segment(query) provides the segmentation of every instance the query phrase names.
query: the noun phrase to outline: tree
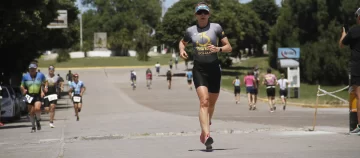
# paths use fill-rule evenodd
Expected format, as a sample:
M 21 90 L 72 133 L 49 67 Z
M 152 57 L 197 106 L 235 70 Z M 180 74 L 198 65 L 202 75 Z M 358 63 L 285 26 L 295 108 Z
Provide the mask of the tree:
M 117 55 L 128 55 L 127 52 L 130 49 L 137 49 L 135 46 L 139 45 L 140 39 L 135 39 L 136 33 L 140 31 L 144 26 L 151 28 L 156 28 L 160 22 L 161 12 L 161 5 L 160 1 L 156 0 L 138 0 L 134 1 L 124 0 L 105 0 L 101 1 L 93 0 L 82 0 L 82 4 L 95 8 L 84 13 L 83 17 L 84 31 L 84 40 L 89 43 L 93 43 L 94 32 L 106 32 L 108 36 L 108 48 L 113 51 L 115 51 Z M 151 43 L 146 43 L 144 50 L 145 49 L 149 50 Z M 154 30 L 148 29 L 146 34 L 149 34 Z
M 74 0 L 64 0 L 60 1 L 50 0 L 52 1 L 44 0 L 31 1 L 14 0 L 10 1 L 0 1 L 0 52 L 2 52 L 2 59 L 6 59 L 8 62 L 0 62 L 0 74 L 4 74 L 2 78 L 4 84 L 10 84 L 9 78 L 14 75 L 16 81 L 11 82 L 14 84 L 18 84 L 21 77 L 21 73 L 25 71 L 30 62 L 41 55 L 41 51 L 47 50 L 53 48 L 67 48 L 71 46 L 72 42 L 76 35 L 76 29 L 73 29 L 73 24 L 76 18 L 77 13 L 77 9 L 75 6 Z M 68 22 L 71 29 L 51 30 L 45 27 L 57 17 L 57 10 L 64 9 L 68 10 Z
M 255 48 L 255 52 L 259 52 L 263 41 L 261 41 L 263 32 L 258 30 L 267 30 L 261 28 L 263 27 L 269 29 L 267 25 L 260 20 L 255 12 L 250 9 L 247 5 L 241 4 L 236 0 L 218 1 L 220 0 L 210 0 L 209 2 L 211 10 L 211 14 L 210 21 L 212 22 L 219 23 L 223 28 L 233 48 L 233 55 L 237 55 L 240 50 L 244 50 L 246 48 Z M 156 36 L 159 41 L 178 51 L 178 43 L 183 38 L 186 28 L 197 23 L 194 14 L 194 7 L 199 2 L 191 0 L 182 0 L 170 7 L 164 16 L 162 24 L 158 27 Z M 189 46 L 186 50 L 191 50 Z M 222 53 L 218 55 L 226 55 Z
M 360 4 L 358 1 L 344 0 L 292 0 L 283 2 L 279 17 L 275 26 L 271 29 L 269 45 L 270 49 L 270 58 L 269 63 L 272 67 L 277 68 L 277 48 L 282 47 L 301 47 L 300 68 L 300 74 L 302 77 L 302 81 L 310 83 L 315 83 L 335 85 L 336 84 L 347 83 L 348 79 L 347 74 L 347 63 L 349 55 L 349 50 L 340 50 L 338 46 L 338 41 L 341 34 L 343 23 L 349 23 L 350 26 L 355 24 L 355 20 L 346 18 L 350 15 L 354 16 L 355 11 Z
M 252 0 L 248 5 L 258 14 L 261 20 L 265 21 L 268 25 L 273 26 L 276 22 L 277 18 L 279 14 L 279 7 L 276 3 L 275 0 Z

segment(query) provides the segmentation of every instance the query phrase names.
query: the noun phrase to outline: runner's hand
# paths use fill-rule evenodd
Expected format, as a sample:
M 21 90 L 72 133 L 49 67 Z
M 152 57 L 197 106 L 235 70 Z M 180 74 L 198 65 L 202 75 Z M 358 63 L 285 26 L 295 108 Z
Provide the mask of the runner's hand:
M 45 93 L 43 92 L 41 92 L 41 97 L 42 99 L 45 95 Z
M 215 52 L 219 52 L 219 48 L 213 45 L 208 45 L 208 50 L 209 48 L 210 52 L 214 53 Z
M 181 50 L 183 51 L 180 51 L 180 57 L 184 59 L 187 59 L 188 57 L 188 56 L 185 50 Z

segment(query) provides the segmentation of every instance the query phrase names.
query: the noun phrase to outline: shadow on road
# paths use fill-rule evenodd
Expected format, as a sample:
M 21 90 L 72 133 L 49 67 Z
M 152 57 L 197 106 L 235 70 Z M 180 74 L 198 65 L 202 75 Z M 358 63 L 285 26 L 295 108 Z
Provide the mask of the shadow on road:
M 208 150 L 204 149 L 191 149 L 187 151 L 197 151 L 208 152 L 219 151 L 234 150 L 239 149 L 237 148 L 226 148 L 228 149 L 222 148 L 219 148 L 215 149 Z
M 185 77 L 185 73 L 174 73 L 172 77 Z M 159 75 L 159 77 L 166 77 L 166 75 Z
M 9 129 L 22 128 L 26 128 L 31 127 L 30 123 L 29 125 L 10 125 L 6 124 L 2 127 L 0 127 L 0 130 L 5 129 Z

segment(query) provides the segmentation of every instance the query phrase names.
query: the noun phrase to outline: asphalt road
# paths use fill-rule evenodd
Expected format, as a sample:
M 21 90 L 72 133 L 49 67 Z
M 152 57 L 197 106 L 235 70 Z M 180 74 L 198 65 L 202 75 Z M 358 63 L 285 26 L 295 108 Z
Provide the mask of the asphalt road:
M 264 157 L 324 158 L 333 157 L 340 158 L 349 157 L 358 157 L 360 145 L 357 141 L 358 137 L 347 135 L 347 109 L 319 109 L 316 131 L 312 132 L 305 131 L 312 125 L 314 109 L 289 106 L 286 111 L 279 110 L 274 113 L 269 113 L 266 103 L 259 103 L 257 112 L 248 110 L 245 98 L 241 98 L 240 104 L 235 104 L 233 94 L 222 91 L 215 112 L 211 127 L 211 133 L 215 140 L 214 149 L 211 153 L 204 152 L 204 147 L 199 141 L 200 129 L 197 115 L 199 107 L 196 93 L 187 89 L 185 77 L 174 77 L 172 90 L 168 90 L 165 76 L 154 77 L 152 89 L 147 89 L 145 82 L 145 68 L 137 68 L 138 80 L 137 90 L 132 90 L 129 79 L 130 68 L 112 69 L 77 69 L 72 71 L 79 74 L 87 89 L 83 99 L 84 106 L 80 114 L 80 121 L 76 121 L 71 103 L 66 96 L 60 100 L 56 109 L 55 124 L 56 128 L 51 129 L 48 125 L 49 115 L 42 115 L 42 121 L 43 129 L 34 133 L 30 133 L 30 123 L 25 117 L 16 122 L 6 123 L 4 127 L 0 127 L 0 157 L 13 158 L 31 157 L 42 158 L 65 158 L 86 157 L 90 158 L 111 157 L 152 157 L 157 158 L 180 157 L 223 157 L 230 158 L 247 157 L 251 158 Z M 64 77 L 67 70 L 55 70 Z M 180 74 L 184 72 L 180 68 L 173 73 Z M 164 74 L 165 66 L 160 73 Z

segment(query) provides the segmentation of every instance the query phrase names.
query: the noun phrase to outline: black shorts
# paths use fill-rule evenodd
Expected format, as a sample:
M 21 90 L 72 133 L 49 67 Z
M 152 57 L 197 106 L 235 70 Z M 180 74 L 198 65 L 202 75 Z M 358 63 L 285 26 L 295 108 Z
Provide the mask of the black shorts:
M 266 93 L 267 91 L 267 96 L 270 97 L 275 97 L 275 90 L 274 86 L 267 86 Z
M 161 68 L 156 68 L 156 72 L 159 73 L 160 69 Z
M 74 94 L 74 96 L 73 95 L 72 100 L 74 104 L 81 103 L 82 103 L 82 98 L 81 96 L 80 102 L 74 102 L 74 99 L 73 99 L 75 95 L 76 96 L 80 97 L 80 95 L 78 94 Z
M 169 66 L 171 70 L 173 66 L 171 65 L 169 65 Z
M 351 86 L 356 85 L 356 86 L 360 86 L 360 76 L 355 76 L 351 75 L 351 79 L 350 83 L 351 81 Z
M 208 88 L 208 92 L 213 93 L 218 93 L 220 92 L 221 76 L 221 70 L 219 65 L 219 61 L 216 61 L 212 63 L 200 63 L 196 61 L 194 61 L 194 65 L 192 70 L 194 83 L 195 87 L 197 88 L 200 86 L 204 86 Z
M 26 94 L 29 95 L 31 97 L 33 97 L 32 101 L 29 103 L 27 100 L 25 96 L 25 101 L 27 105 L 34 105 L 36 101 L 37 102 L 42 102 L 42 98 L 41 98 L 40 94 Z
M 287 90 L 285 89 L 286 90 L 281 90 L 280 88 L 280 96 L 288 97 L 287 96 Z
M 171 81 L 173 79 L 171 77 L 167 77 L 167 81 Z
M 48 98 L 44 98 L 44 106 L 47 107 L 48 107 L 52 104 L 57 104 L 57 100 L 55 100 L 49 101 Z M 50 93 L 49 95 L 51 95 Z M 57 95 L 57 94 L 56 93 L 56 95 Z
M 236 94 L 240 94 L 241 89 L 240 86 L 234 86 L 234 92 L 235 96 Z
M 191 78 L 190 80 L 187 80 L 188 84 L 191 84 L 192 82 Z

